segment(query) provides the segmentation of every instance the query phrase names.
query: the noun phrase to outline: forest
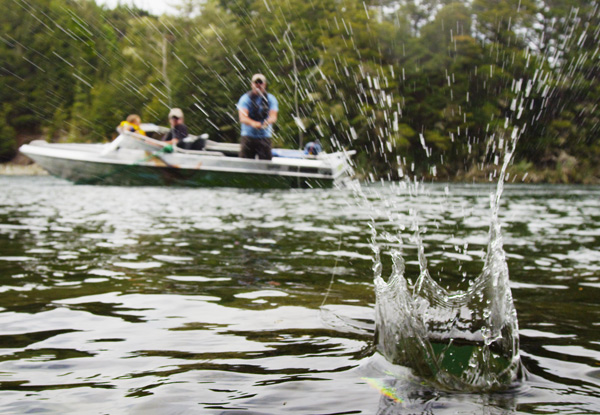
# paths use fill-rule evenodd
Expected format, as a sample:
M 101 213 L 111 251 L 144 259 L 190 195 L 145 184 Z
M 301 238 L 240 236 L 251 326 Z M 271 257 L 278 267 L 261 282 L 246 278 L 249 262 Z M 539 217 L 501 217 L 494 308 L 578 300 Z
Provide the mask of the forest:
M 89 0 L 0 0 L 0 127 L 0 163 L 14 160 L 20 145 L 34 138 L 73 142 L 104 142 L 116 137 L 115 127 L 130 113 L 140 114 L 144 122 L 166 125 L 169 107 L 182 107 L 191 134 L 208 133 L 213 141 L 236 142 L 239 138 L 236 102 L 250 87 L 252 73 L 265 73 L 270 91 L 279 99 L 279 118 L 274 139 L 277 146 L 297 148 L 318 138 L 326 150 L 354 149 L 357 174 L 372 179 L 396 180 L 412 176 L 441 181 L 488 180 L 499 163 L 498 153 L 511 139 L 518 138 L 511 172 L 513 181 L 600 184 L 599 100 L 600 96 L 600 13 L 598 1 L 568 0 L 482 0 L 460 1 L 434 0 L 181 0 L 175 15 L 156 15 L 123 5 L 111 9 Z

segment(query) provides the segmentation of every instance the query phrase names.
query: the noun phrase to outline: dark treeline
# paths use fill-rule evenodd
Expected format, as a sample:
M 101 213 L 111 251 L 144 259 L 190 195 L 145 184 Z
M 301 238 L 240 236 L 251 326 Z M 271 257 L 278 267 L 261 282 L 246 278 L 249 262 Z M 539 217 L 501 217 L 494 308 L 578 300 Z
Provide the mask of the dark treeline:
M 367 0 L 182 0 L 178 16 L 153 16 L 144 11 L 121 6 L 113 10 L 96 5 L 94 1 L 52 0 L 0 0 L 0 161 L 12 160 L 23 141 L 39 136 L 56 141 L 105 142 L 115 134 L 115 126 L 130 113 L 139 113 L 144 121 L 165 125 L 169 106 L 182 107 L 192 134 L 208 133 L 213 140 L 234 141 L 238 139 L 236 101 L 249 87 L 249 77 L 256 72 L 264 72 L 281 104 L 276 144 L 292 147 L 319 138 L 326 149 L 357 149 L 357 170 L 387 179 L 416 174 L 447 181 L 488 175 L 510 137 L 519 137 L 512 177 L 529 173 L 529 179 L 557 182 L 597 182 L 600 175 L 599 102 L 600 16 L 599 3 L 580 0 L 479 0 L 456 2 L 441 0 Z

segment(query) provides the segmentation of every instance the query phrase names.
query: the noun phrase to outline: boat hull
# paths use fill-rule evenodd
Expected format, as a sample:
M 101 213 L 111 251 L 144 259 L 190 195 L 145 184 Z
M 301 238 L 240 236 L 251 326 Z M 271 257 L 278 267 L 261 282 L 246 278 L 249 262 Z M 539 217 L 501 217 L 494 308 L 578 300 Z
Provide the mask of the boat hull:
M 33 160 L 54 176 L 80 184 L 131 186 L 171 186 L 194 187 L 224 187 L 270 189 L 301 188 L 331 188 L 334 184 L 334 179 L 329 179 L 270 175 L 189 169 L 165 166 L 131 165 L 108 163 L 96 163 L 91 165 L 84 161 L 68 160 L 42 156 L 33 156 Z
M 225 187 L 267 189 L 306 188 L 332 188 L 343 175 L 343 163 L 337 163 L 333 169 L 317 165 L 295 165 L 287 159 L 275 159 L 271 161 L 250 160 L 225 157 L 202 157 L 183 154 L 172 154 L 126 149 L 119 150 L 118 156 L 106 156 L 99 145 L 97 149 L 83 147 L 71 151 L 70 147 L 43 143 L 21 147 L 21 152 L 37 163 L 51 174 L 78 184 L 97 184 L 127 186 L 174 186 L 197 187 Z

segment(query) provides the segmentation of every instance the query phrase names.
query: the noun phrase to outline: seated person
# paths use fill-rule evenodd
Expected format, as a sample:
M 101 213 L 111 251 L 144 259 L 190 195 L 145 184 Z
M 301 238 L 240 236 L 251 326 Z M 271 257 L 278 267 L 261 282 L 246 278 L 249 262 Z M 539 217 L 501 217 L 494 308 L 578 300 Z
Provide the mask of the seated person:
M 165 141 L 174 146 L 176 145 L 186 137 L 188 136 L 188 129 L 184 122 L 184 115 L 182 110 L 178 108 L 172 108 L 169 113 L 169 122 L 171 126 L 171 130 L 162 138 L 162 141 Z
M 314 140 L 316 141 L 307 143 L 304 149 L 304 154 L 309 155 L 315 156 L 319 154 L 322 150 L 322 148 L 319 140 Z
M 140 128 L 141 120 L 140 116 L 136 114 L 132 114 L 127 117 L 126 121 L 121 122 L 118 128 L 117 128 L 119 132 L 126 131 L 136 133 L 143 135 L 147 134 Z

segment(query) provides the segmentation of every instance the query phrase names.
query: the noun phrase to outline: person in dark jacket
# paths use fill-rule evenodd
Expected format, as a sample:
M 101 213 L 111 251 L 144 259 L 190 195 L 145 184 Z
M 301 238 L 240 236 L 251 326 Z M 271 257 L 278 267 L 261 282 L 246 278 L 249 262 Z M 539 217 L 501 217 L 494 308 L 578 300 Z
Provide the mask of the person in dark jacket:
M 174 146 L 188 136 L 188 129 L 184 122 L 184 115 L 182 110 L 178 108 L 172 108 L 169 113 L 169 122 L 171 126 L 171 130 L 163 137 L 163 141 L 165 141 Z

